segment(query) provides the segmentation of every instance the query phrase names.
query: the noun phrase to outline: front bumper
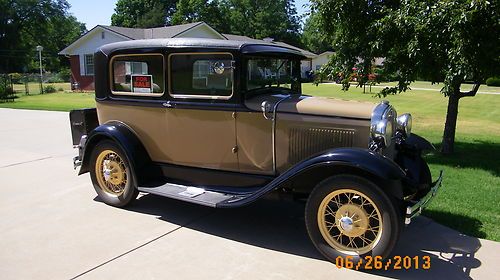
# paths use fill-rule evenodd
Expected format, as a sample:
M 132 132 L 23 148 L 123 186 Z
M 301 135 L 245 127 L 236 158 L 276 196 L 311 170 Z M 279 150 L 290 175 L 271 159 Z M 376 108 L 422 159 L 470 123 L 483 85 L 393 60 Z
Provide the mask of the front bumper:
M 438 190 L 441 186 L 442 184 L 443 172 L 441 169 L 438 179 L 434 182 L 432 183 L 431 188 L 427 194 L 418 201 L 411 201 L 407 207 L 406 212 L 405 223 L 406 225 L 410 224 L 411 220 L 421 214 L 421 213 L 427 206 L 429 204 L 436 194 Z

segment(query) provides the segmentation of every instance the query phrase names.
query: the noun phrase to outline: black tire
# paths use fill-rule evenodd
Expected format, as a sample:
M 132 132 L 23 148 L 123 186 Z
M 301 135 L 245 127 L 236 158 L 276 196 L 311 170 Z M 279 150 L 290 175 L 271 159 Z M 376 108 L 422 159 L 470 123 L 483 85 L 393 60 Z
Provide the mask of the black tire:
M 312 242 L 319 252 L 330 261 L 335 263 L 337 257 L 343 257 L 352 256 L 354 262 L 366 256 L 380 256 L 385 259 L 390 254 L 398 239 L 402 226 L 402 219 L 394 204 L 384 192 L 376 185 L 370 181 L 361 177 L 350 175 L 337 175 L 329 178 L 323 181 L 316 186 L 311 193 L 307 202 L 305 210 L 305 221 L 308 233 Z M 353 202 L 343 204 L 328 200 L 328 197 L 332 195 L 340 200 L 343 197 L 335 194 L 344 192 L 349 193 L 349 190 L 362 194 L 372 202 L 377 207 L 372 207 L 372 210 L 378 208 L 378 215 L 381 219 L 381 232 L 376 234 L 372 230 L 362 237 L 372 237 L 373 241 L 370 246 L 366 245 L 364 251 L 350 250 L 344 249 L 339 251 L 339 246 L 336 248 L 330 244 L 337 242 L 341 244 L 345 244 L 344 240 L 350 240 L 350 237 L 344 235 L 339 238 L 337 232 L 342 233 L 342 229 L 346 232 L 337 218 L 337 214 L 341 216 L 344 208 L 340 211 L 338 205 L 343 205 L 350 204 L 356 206 L 355 199 L 359 200 L 360 195 L 353 194 Z M 322 205 L 328 205 L 325 207 L 330 207 L 330 203 L 334 203 L 328 212 L 336 215 L 325 214 L 323 219 L 319 217 L 320 213 L 327 213 L 318 211 Z M 376 224 L 378 220 L 366 216 L 369 225 Z M 356 244 L 364 244 L 360 237 L 352 237 Z M 323 223 L 326 226 L 321 229 L 319 225 L 321 219 L 331 221 Z M 355 223 L 350 223 L 355 219 L 351 219 L 344 224 L 347 228 Z M 350 227 L 358 231 L 362 228 L 368 227 L 352 226 Z M 322 234 L 321 230 L 330 237 L 328 242 Z M 367 213 L 366 209 L 361 207 L 365 213 Z M 335 226 L 331 224 L 332 218 L 334 222 Z M 323 200 L 329 202 L 322 204 Z M 353 234 L 352 229 L 351 230 L 348 234 Z M 334 209 L 338 209 L 334 212 L 330 212 Z M 363 207 L 370 209 L 367 205 Z M 365 202 L 369 200 L 363 198 Z M 330 228 L 325 232 L 329 225 Z M 346 195 L 344 199 L 348 199 Z
M 115 143 L 109 140 L 103 140 L 96 145 L 91 154 L 90 163 L 90 173 L 92 182 L 95 190 L 101 200 L 109 205 L 117 207 L 124 207 L 136 199 L 139 193 L 137 189 L 135 176 L 133 169 L 121 148 Z M 98 178 L 100 171 L 96 169 L 96 166 L 99 156 L 110 151 L 117 154 L 123 164 L 120 170 L 125 172 L 125 175 L 122 175 L 126 182 L 121 184 L 120 187 L 121 191 L 114 193 L 105 185 L 101 184 L 106 181 L 103 177 L 100 181 Z M 117 157 L 113 155 L 115 159 Z

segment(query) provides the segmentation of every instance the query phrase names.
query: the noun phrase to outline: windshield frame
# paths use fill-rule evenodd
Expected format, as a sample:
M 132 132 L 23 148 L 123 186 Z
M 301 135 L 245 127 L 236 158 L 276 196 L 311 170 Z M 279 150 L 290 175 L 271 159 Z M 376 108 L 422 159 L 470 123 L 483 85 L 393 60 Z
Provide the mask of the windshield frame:
M 269 91 L 285 91 L 291 94 L 302 94 L 301 85 L 301 61 L 300 57 L 287 55 L 265 54 L 253 54 L 251 55 L 244 55 L 242 63 L 242 73 L 241 77 L 242 79 L 241 88 L 247 97 L 266 93 Z M 254 89 L 248 89 L 248 63 L 252 60 L 256 59 L 284 59 L 292 61 L 292 72 L 295 79 L 296 80 L 292 81 L 291 88 L 279 86 L 252 88 Z

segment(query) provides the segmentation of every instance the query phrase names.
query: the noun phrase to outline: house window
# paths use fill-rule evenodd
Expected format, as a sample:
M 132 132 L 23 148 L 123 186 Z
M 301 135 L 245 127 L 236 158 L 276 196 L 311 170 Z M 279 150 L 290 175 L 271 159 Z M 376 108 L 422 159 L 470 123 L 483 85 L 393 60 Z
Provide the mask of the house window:
M 175 97 L 180 98 L 199 98 L 222 99 L 227 99 L 232 95 L 233 89 L 233 78 L 232 55 L 224 53 L 213 53 L 211 54 L 173 54 L 169 57 L 170 71 L 170 94 Z
M 148 55 L 120 55 L 112 59 L 112 72 L 113 80 L 112 89 L 114 94 L 128 95 L 147 96 L 162 95 L 164 91 L 164 60 L 162 55 L 158 54 L 152 54 Z
M 105 32 L 103 32 L 105 31 L 101 32 L 101 39 L 105 39 Z
M 94 75 L 94 56 L 91 54 L 87 54 L 85 55 L 84 56 L 84 63 L 85 75 L 90 76 L 90 75 Z

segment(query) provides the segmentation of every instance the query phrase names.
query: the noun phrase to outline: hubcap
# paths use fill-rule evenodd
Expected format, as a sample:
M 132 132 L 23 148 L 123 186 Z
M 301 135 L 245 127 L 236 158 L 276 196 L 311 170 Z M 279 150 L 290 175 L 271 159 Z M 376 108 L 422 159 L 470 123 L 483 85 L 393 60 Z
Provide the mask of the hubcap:
M 382 221 L 380 212 L 376 205 L 363 193 L 350 189 L 341 189 L 328 194 L 322 201 L 318 210 L 318 224 L 321 234 L 327 243 L 335 249 L 346 254 L 363 254 L 372 250 L 379 242 L 382 232 Z
M 115 152 L 111 150 L 105 150 L 100 153 L 97 158 L 96 163 L 96 175 L 99 186 L 101 189 L 108 193 L 116 196 L 120 195 L 124 192 L 127 181 L 127 171 L 124 162 L 119 155 Z

